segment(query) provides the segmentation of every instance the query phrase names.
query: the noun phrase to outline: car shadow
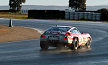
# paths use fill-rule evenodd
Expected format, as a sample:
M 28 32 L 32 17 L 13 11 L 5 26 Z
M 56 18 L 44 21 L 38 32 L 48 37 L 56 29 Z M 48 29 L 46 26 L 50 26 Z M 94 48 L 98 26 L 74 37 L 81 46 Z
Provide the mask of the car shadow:
M 40 52 L 45 53 L 83 53 L 91 50 L 91 48 L 87 48 L 89 49 L 85 48 L 80 48 L 76 50 L 72 50 L 67 48 L 63 49 L 51 48 L 50 50 L 50 48 L 47 50 L 42 50 L 41 48 Z

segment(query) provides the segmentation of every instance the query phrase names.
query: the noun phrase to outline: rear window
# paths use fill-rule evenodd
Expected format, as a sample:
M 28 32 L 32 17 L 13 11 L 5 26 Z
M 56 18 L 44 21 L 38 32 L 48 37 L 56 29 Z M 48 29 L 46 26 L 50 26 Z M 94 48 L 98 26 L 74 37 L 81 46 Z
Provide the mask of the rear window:
M 52 27 L 47 30 L 48 31 L 57 31 L 66 32 L 71 28 L 67 27 Z

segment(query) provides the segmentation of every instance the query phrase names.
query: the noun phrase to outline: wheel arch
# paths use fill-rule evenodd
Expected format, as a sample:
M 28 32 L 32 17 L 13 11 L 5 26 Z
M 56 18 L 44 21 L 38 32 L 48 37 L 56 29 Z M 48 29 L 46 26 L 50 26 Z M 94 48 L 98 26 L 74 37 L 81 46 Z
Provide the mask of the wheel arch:
M 73 40 L 76 39 L 78 40 L 79 43 L 79 38 L 77 37 L 73 37 Z
M 92 41 L 92 38 L 90 37 L 87 38 L 91 40 L 89 41 Z

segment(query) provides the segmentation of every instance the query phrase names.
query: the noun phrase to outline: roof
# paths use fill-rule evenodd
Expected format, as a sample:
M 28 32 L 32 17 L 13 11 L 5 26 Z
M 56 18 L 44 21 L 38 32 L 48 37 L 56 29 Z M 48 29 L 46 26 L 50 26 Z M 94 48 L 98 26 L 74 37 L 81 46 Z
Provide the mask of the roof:
M 74 28 L 76 27 L 70 26 L 57 26 L 59 25 L 53 27 L 65 27 Z

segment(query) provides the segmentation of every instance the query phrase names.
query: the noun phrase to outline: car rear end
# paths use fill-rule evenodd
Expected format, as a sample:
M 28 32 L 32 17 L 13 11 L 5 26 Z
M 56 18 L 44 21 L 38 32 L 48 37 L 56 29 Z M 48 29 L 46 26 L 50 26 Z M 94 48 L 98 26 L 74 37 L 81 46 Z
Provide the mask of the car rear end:
M 66 32 L 71 28 L 67 27 L 53 27 L 51 28 L 46 31 L 41 35 L 40 40 L 41 46 L 43 43 L 45 47 L 47 45 L 48 46 L 55 47 L 64 45 L 64 46 L 68 43 L 68 39 L 66 35 Z

